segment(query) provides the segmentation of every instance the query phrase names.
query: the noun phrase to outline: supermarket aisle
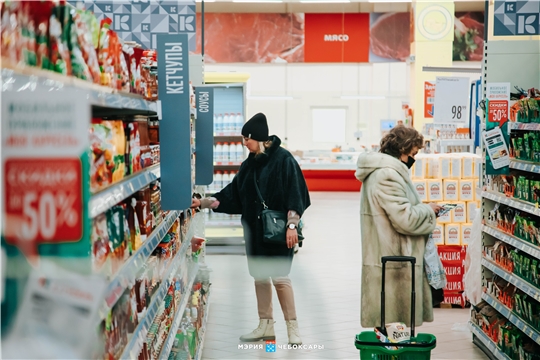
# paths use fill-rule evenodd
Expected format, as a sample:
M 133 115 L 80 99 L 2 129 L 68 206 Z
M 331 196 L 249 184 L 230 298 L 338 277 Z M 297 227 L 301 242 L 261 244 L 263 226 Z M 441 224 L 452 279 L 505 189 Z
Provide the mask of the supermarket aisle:
M 311 193 L 312 205 L 305 214 L 305 244 L 295 258 L 291 275 L 294 286 L 300 332 L 304 345 L 314 345 L 317 349 L 295 350 L 278 349 L 274 352 L 267 352 L 263 349 L 239 349 L 239 336 L 254 329 L 258 323 L 254 285 L 247 271 L 246 257 L 234 255 L 207 255 L 207 263 L 214 270 L 211 274 L 212 290 L 209 316 L 203 355 L 203 359 L 264 359 L 268 358 L 291 359 L 359 359 L 359 354 L 354 345 L 354 335 L 362 331 L 359 320 L 360 294 L 360 264 L 359 195 L 355 193 Z M 435 309 L 435 322 L 421 327 L 419 331 L 435 334 L 438 340 L 438 346 L 432 354 L 433 359 L 488 359 L 485 355 L 473 345 L 469 331 L 452 331 L 454 324 L 464 325 L 469 319 L 469 310 L 455 309 Z M 274 290 L 274 315 L 277 345 L 287 345 L 287 332 L 277 297 Z M 264 347 L 264 342 L 255 343 Z M 324 349 L 318 349 L 322 344 Z

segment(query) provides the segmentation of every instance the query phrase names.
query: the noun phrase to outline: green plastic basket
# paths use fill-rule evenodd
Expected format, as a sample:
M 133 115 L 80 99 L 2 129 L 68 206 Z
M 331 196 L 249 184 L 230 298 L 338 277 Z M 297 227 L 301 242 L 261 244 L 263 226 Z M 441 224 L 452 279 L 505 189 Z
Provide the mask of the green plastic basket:
M 356 348 L 360 350 L 360 360 L 429 360 L 431 357 L 431 350 L 436 347 L 436 338 L 434 335 L 421 333 L 411 339 L 417 344 L 411 344 L 407 347 L 403 347 L 397 350 L 390 350 L 385 347 L 394 345 L 396 344 L 383 343 L 379 341 L 375 332 L 373 331 L 365 331 L 357 335 L 355 341 Z

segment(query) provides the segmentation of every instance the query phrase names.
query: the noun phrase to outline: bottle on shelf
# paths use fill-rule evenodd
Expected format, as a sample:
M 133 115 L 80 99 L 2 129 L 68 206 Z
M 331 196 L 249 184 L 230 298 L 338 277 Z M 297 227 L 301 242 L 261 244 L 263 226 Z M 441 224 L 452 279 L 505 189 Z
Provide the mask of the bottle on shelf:
M 216 191 L 218 191 L 222 189 L 223 187 L 223 174 L 221 171 L 217 171 L 216 178 L 216 182 L 215 180 L 216 186 L 215 192 Z
M 235 162 L 242 162 L 244 159 L 244 152 L 243 147 L 241 142 L 237 142 L 235 146 L 236 158 Z
M 243 117 L 241 113 L 237 113 L 236 115 L 235 122 L 235 135 L 239 135 L 241 134 L 241 130 L 243 126 L 244 120 L 243 122 Z
M 234 143 L 230 143 L 229 151 L 228 158 L 229 156 L 229 161 L 234 163 L 238 161 L 237 159 L 236 148 L 236 144 Z
M 216 162 L 222 162 L 223 160 L 223 144 L 220 142 L 218 142 L 216 146 L 216 149 L 214 154 L 214 158 Z
M 225 162 L 229 162 L 230 160 L 229 156 L 230 150 L 230 144 L 226 142 L 224 144 L 223 142 L 222 153 L 222 161 Z
M 225 113 L 223 117 L 223 128 L 222 132 L 226 135 L 230 134 L 229 133 L 230 122 L 230 118 L 229 113 Z
M 216 131 L 215 131 L 218 135 L 222 133 L 223 131 L 223 115 L 219 113 L 216 119 L 215 126 Z

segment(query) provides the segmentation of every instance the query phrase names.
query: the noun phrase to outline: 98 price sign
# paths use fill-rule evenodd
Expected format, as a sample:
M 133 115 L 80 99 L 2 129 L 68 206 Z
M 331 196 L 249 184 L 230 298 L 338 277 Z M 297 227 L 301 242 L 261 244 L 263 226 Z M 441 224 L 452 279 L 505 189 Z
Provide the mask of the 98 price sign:
M 7 242 L 18 247 L 27 255 L 37 255 L 37 246 L 41 243 L 50 243 L 71 242 L 81 240 L 83 228 L 82 193 L 82 171 L 80 159 L 8 159 L 5 164 L 4 205 L 4 214 L 5 218 L 4 235 Z

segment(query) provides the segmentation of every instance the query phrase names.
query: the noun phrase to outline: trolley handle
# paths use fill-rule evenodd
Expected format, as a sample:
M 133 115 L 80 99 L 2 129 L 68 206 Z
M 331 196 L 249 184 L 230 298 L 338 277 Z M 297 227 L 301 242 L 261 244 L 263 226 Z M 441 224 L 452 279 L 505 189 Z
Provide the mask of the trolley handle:
M 381 301 L 381 329 L 384 330 L 385 328 L 385 270 L 387 262 L 410 262 L 412 270 L 412 280 L 411 303 L 411 337 L 414 337 L 415 333 L 415 300 L 416 296 L 415 291 L 415 268 L 416 258 L 409 256 L 385 256 L 381 258 L 382 266 L 382 278 Z

